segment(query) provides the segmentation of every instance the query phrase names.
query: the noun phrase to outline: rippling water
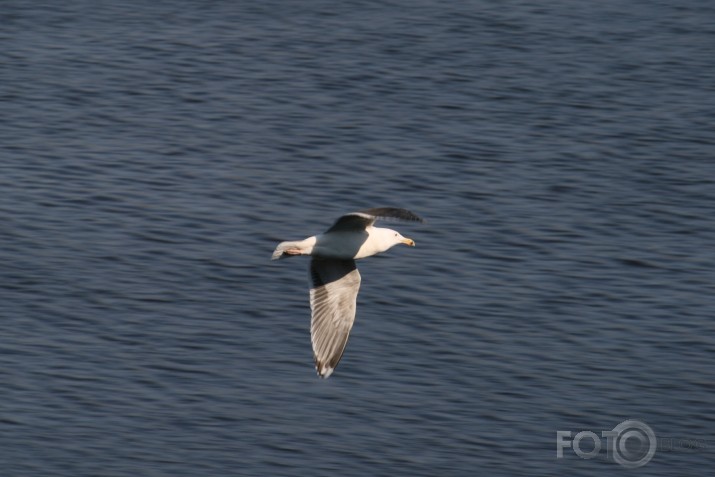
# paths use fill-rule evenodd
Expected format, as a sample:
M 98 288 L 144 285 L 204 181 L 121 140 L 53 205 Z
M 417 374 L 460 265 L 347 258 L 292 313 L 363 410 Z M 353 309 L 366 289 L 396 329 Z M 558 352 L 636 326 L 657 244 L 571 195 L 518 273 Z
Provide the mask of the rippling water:
M 581 460 L 569 448 L 556 460 L 556 430 L 608 430 L 629 417 L 647 422 L 658 437 L 702 439 L 707 448 L 659 450 L 642 471 L 652 475 L 703 475 L 715 465 L 714 371 L 715 247 L 715 59 L 715 9 L 709 1 L 653 2 L 440 2 L 428 0 L 408 2 L 124 2 L 107 6 L 82 2 L 3 2 L 0 57 L 0 467 L 7 476 L 341 475 L 346 476 L 595 475 L 619 471 L 603 450 L 596 459 Z M 360 263 L 363 279 L 356 324 L 344 358 L 331 380 L 316 378 L 310 350 L 306 260 L 269 261 L 276 242 L 320 233 L 345 211 L 385 205 L 409 208 L 427 219 L 427 224 L 394 226 L 418 243 Z

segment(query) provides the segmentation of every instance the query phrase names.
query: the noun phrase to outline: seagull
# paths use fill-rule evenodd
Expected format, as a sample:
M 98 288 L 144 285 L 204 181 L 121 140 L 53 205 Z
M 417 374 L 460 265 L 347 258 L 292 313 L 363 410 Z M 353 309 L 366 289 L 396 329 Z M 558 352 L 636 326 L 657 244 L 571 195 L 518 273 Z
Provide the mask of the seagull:
M 423 222 L 420 217 L 405 209 L 388 207 L 367 209 L 342 215 L 326 232 L 298 241 L 288 241 L 280 243 L 273 253 L 272 260 L 301 255 L 311 255 L 310 274 L 311 338 L 317 374 L 322 378 L 328 378 L 333 372 L 342 357 L 356 314 L 356 301 L 361 281 L 361 277 L 354 261 L 386 251 L 399 243 L 414 247 L 416 242 L 391 229 L 372 226 L 379 219 L 395 219 L 404 221 Z

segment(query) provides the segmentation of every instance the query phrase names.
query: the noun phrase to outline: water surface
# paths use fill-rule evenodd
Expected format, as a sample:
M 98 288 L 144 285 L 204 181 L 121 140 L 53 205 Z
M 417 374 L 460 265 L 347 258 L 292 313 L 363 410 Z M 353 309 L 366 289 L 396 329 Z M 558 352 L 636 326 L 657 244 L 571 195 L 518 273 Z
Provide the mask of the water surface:
M 655 476 L 701 474 L 715 465 L 715 420 L 713 414 L 715 251 L 714 70 L 715 10 L 710 2 L 423 2 L 262 2 L 250 5 L 233 2 L 126 2 L 116 5 L 5 2 L 2 14 L 0 154 L 0 462 L 6 476 L 107 476 L 294 475 L 333 476 L 600 475 L 621 469 L 604 454 L 584 461 L 567 448 L 564 459 L 556 460 L 556 430 L 608 430 L 629 417 L 647 422 L 659 437 L 711 439 L 708 449 L 659 451 L 642 471 Z M 418 243 L 359 263 L 363 279 L 356 323 L 344 359 L 329 381 L 316 378 L 310 351 L 307 260 L 269 261 L 276 242 L 321 233 L 342 213 L 373 206 L 404 206 L 428 219 L 426 225 L 392 224 Z

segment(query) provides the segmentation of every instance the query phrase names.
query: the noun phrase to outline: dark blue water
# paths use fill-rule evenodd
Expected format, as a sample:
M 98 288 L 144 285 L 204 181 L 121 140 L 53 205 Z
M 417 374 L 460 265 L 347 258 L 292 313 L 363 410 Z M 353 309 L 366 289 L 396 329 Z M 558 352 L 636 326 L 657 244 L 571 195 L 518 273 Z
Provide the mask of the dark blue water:
M 615 2 L 457 1 L 400 2 L 3 2 L 0 17 L 0 462 L 3 476 L 345 476 L 598 475 L 628 472 L 605 456 L 582 460 L 569 448 L 556 460 L 556 430 L 609 430 L 628 417 L 645 421 L 659 437 L 703 439 L 705 448 L 660 450 L 641 471 L 653 476 L 705 474 L 715 466 L 715 100 L 715 7 L 708 0 Z M 356 323 L 345 356 L 330 380 L 316 378 L 310 350 L 307 260 L 269 261 L 276 242 L 321 233 L 341 213 L 373 206 L 406 207 L 428 219 L 425 225 L 394 225 L 418 243 L 360 263 L 363 280 Z

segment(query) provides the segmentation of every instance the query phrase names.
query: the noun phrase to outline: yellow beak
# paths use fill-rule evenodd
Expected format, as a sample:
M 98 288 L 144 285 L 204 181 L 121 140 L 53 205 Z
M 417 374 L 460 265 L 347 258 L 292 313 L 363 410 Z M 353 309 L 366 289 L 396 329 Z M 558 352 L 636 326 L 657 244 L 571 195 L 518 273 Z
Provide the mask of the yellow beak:
M 404 243 L 403 244 L 413 247 L 415 246 L 415 242 L 412 239 L 406 238 L 400 242 Z

